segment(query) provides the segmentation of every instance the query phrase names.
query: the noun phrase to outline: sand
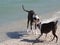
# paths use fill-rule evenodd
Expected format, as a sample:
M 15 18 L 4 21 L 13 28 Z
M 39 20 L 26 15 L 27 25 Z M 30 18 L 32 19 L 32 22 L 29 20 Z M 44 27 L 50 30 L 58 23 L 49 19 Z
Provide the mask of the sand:
M 34 29 L 32 34 L 32 31 L 28 32 L 27 34 L 26 29 L 27 31 L 26 26 L 26 25 L 23 21 L 23 25 L 19 24 L 22 22 L 18 21 L 17 22 L 9 24 L 8 26 L 8 24 L 4 26 L 4 25 L 0 27 L 0 31 L 1 29 L 0 34 L 0 45 L 60 45 L 60 32 L 59 28 L 60 30 L 60 25 L 58 24 L 57 32 L 56 33 L 58 37 L 58 41 L 59 42 L 55 43 L 56 40 L 54 40 L 50 42 L 48 41 L 50 40 L 54 37 L 53 36 L 50 31 L 50 33 L 48 33 L 48 34 L 46 38 L 45 39 L 45 34 L 43 34 L 43 36 L 38 40 L 40 41 L 38 41 L 33 44 L 33 43 L 38 36 L 39 36 L 40 32 L 37 28 L 35 31 Z M 23 28 L 24 26 L 25 28 Z M 28 28 L 28 30 L 29 30 L 29 29 Z

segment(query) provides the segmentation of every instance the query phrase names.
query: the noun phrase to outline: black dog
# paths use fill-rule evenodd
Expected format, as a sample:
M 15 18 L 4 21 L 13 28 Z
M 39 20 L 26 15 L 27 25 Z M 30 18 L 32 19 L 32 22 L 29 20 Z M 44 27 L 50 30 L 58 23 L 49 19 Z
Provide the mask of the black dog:
M 52 31 L 52 33 L 54 36 L 52 40 L 50 41 L 53 41 L 56 36 L 56 43 L 58 39 L 58 36 L 56 34 L 57 24 L 58 20 L 57 19 L 55 23 L 54 21 L 48 23 L 40 24 L 42 23 L 37 24 L 37 26 L 41 31 L 41 35 L 35 40 L 37 40 L 41 37 L 43 33 L 47 34 L 48 33 L 51 31 Z
M 28 17 L 27 26 L 28 29 L 29 25 L 30 22 L 30 29 L 32 30 L 33 19 L 33 15 L 36 13 L 32 10 L 28 11 L 29 10 L 25 10 L 23 4 L 22 6 L 23 10 L 27 12 L 28 12 Z

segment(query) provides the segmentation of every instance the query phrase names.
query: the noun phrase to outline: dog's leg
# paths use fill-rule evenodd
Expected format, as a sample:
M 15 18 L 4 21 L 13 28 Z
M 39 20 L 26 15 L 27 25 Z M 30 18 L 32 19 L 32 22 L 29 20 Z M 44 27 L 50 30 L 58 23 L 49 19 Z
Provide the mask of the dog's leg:
M 54 33 L 56 33 L 56 30 L 53 30 L 52 33 L 54 36 L 52 40 L 50 41 L 53 41 L 56 36 L 56 44 L 58 40 L 58 36 Z
M 45 37 L 45 41 L 46 41 L 47 33 L 46 33 Z
M 35 39 L 38 40 L 43 34 L 42 32 L 41 35 L 40 34 L 38 38 Z
M 37 28 L 37 24 L 35 22 L 35 30 Z
M 32 31 L 32 24 L 33 22 L 31 20 L 30 24 L 30 28 Z
M 28 18 L 27 25 L 27 30 L 29 26 L 29 20 Z
M 53 41 L 56 36 L 56 42 L 57 44 L 58 39 L 57 35 L 55 33 L 53 34 L 54 36 L 52 40 Z

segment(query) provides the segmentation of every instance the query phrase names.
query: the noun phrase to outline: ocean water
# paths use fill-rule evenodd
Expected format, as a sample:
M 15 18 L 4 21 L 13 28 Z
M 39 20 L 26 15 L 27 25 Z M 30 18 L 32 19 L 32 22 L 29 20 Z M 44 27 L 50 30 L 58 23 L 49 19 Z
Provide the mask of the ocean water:
M 23 11 L 22 7 L 22 3 L 24 5 L 25 9 L 30 10 L 31 10 L 31 9 L 35 11 L 39 16 L 46 17 L 50 16 L 51 15 L 46 16 L 46 14 L 54 13 L 56 11 L 60 11 L 60 0 L 0 0 L 0 25 L 3 24 L 13 22 L 19 20 L 19 21 L 27 19 L 27 13 Z

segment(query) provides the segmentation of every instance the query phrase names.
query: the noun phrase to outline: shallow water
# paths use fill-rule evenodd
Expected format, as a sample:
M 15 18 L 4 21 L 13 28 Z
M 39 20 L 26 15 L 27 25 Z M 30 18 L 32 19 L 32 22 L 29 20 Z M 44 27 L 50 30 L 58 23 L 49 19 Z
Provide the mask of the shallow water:
M 46 16 L 45 17 L 49 17 L 50 15 L 49 16 L 50 13 L 54 13 L 55 11 L 59 11 L 60 9 L 60 0 L 0 0 L 0 24 L 8 23 L 14 21 L 18 20 L 27 19 L 27 13 L 23 11 L 22 6 L 21 8 L 22 4 L 23 4 L 27 10 L 33 9 L 38 15 L 43 17 Z M 48 14 L 49 15 L 47 16 L 45 15 Z

